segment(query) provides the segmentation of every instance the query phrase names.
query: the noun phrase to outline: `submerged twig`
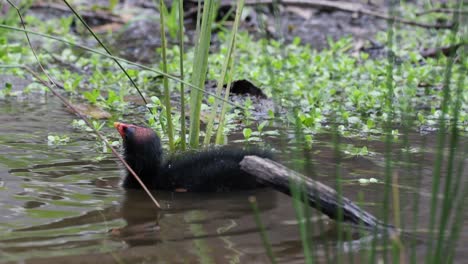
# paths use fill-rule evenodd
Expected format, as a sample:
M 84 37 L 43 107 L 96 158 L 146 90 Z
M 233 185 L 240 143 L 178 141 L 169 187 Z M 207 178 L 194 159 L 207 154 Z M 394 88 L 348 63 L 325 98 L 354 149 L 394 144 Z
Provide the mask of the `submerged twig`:
M 87 126 L 91 128 L 94 132 L 123 164 L 136 179 L 157 207 L 160 208 L 159 204 L 149 190 L 143 183 L 136 173 L 133 170 L 118 153 L 100 133 L 98 132 L 87 118 L 78 112 L 72 104 L 53 88 L 53 86 L 58 87 L 56 83 L 47 72 L 40 61 L 31 43 L 28 33 L 25 30 L 25 35 L 29 46 L 39 66 L 46 76 L 48 80 L 52 83 L 52 85 L 46 81 L 41 78 L 38 73 L 26 66 L 22 66 L 25 70 L 32 74 L 39 82 L 45 86 L 68 107 L 80 118 L 85 122 Z M 16 9 L 21 22 L 22 27 L 26 30 L 26 26 L 20 11 L 10 0 L 6 0 L 12 7 Z
M 69 108 L 80 118 L 85 122 L 87 126 L 91 128 L 94 132 L 106 145 L 112 152 L 124 165 L 129 171 L 137 180 L 148 195 L 158 208 L 160 208 L 160 205 L 141 180 L 138 176 L 128 164 L 118 153 L 97 130 L 96 131 L 90 122 L 86 117 L 79 113 L 79 111 L 69 102 L 63 96 L 53 89 L 52 85 L 48 83 L 40 77 L 38 73 L 34 72 L 33 70 L 26 66 L 21 67 L 32 74 L 39 82 L 45 86 Z M 53 79 L 49 78 L 49 80 L 53 85 L 57 86 Z M 45 71 L 41 64 L 41 68 L 48 77 L 49 75 Z
M 161 208 L 159 204 L 149 190 L 144 184 L 138 176 L 128 164 L 110 144 L 92 125 L 90 121 L 84 116 L 78 112 L 78 110 L 59 93 L 53 89 L 52 85 L 48 83 L 40 77 L 38 73 L 34 72 L 33 70 L 26 66 L 21 67 L 32 74 L 39 82 L 45 86 L 57 97 L 80 118 L 85 122 L 87 126 L 94 130 L 93 131 L 106 145 L 112 152 L 124 165 L 133 176 L 139 183 L 151 199 L 155 205 L 159 208 Z M 49 80 L 53 85 L 57 86 L 53 79 L 49 78 Z M 45 71 L 41 64 L 41 68 L 48 77 L 49 75 Z

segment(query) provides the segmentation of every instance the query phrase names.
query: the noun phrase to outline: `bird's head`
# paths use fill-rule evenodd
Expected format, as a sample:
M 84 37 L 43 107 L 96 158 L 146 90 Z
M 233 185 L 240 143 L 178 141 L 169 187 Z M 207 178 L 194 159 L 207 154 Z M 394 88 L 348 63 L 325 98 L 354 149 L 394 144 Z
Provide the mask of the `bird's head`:
M 125 160 L 136 173 L 141 177 L 149 177 L 156 176 L 162 162 L 162 150 L 160 138 L 157 135 L 151 128 L 117 122 L 115 122 L 114 126 L 121 136 L 123 140 L 123 144 Z
M 124 148 L 127 154 L 138 154 L 138 152 L 145 154 L 149 154 L 144 152 L 153 152 L 157 149 L 160 149 L 161 147 L 160 139 L 153 130 L 147 127 L 138 126 L 131 124 L 127 124 L 118 122 L 114 122 L 114 126 L 122 137 L 123 141 Z

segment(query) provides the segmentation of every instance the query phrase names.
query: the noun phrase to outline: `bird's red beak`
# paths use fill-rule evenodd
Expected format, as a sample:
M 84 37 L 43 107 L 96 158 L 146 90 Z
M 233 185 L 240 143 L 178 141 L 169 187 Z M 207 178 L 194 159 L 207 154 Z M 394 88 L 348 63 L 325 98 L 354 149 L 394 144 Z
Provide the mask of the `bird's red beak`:
M 126 124 L 118 122 L 114 122 L 114 126 L 117 130 L 123 139 L 125 137 L 125 133 L 124 128 L 126 128 L 129 126 Z

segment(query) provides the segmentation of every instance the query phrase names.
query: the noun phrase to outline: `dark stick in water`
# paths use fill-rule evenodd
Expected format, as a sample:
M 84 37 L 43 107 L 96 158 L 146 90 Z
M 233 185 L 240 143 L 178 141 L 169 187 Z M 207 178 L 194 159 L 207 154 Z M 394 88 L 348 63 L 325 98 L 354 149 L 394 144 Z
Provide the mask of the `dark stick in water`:
M 394 229 L 390 226 L 384 226 L 382 222 L 372 215 L 359 207 L 350 200 L 344 197 L 340 197 L 335 190 L 317 181 L 313 180 L 286 167 L 274 161 L 256 156 L 245 156 L 240 163 L 241 169 L 252 175 L 256 176 L 257 180 L 266 185 L 287 195 L 291 196 L 291 180 L 298 184 L 303 184 L 309 204 L 334 220 L 338 220 L 338 210 L 342 210 L 343 220 L 358 225 L 362 225 L 366 227 L 382 229 Z

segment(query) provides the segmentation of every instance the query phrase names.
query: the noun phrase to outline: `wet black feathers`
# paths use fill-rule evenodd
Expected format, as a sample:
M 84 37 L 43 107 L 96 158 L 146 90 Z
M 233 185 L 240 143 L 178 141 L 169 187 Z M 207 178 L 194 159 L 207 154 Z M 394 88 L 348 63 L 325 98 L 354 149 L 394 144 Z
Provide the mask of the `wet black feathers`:
M 182 188 L 191 191 L 201 192 L 205 191 L 210 192 L 214 192 L 251 189 L 261 187 L 255 177 L 241 170 L 239 164 L 242 159 L 247 155 L 255 155 L 263 157 L 272 157 L 268 152 L 257 149 L 245 149 L 247 150 L 225 147 L 220 148 L 213 148 L 199 152 L 185 153 L 182 155 L 171 158 L 166 161 L 162 167 L 160 178 L 168 182 L 172 188 Z
M 236 190 L 244 190 L 256 188 L 261 186 L 257 181 L 255 177 L 241 170 L 239 164 L 245 155 L 254 155 L 271 158 L 271 154 L 266 151 L 258 149 L 244 149 L 229 147 L 225 147 L 213 148 L 201 151 L 187 152 L 170 157 L 165 160 L 162 159 L 162 150 L 159 137 L 154 133 L 143 140 L 139 140 L 129 137 L 124 140 L 124 149 L 125 159 L 132 169 L 137 173 L 148 188 L 152 189 L 167 190 L 172 191 L 178 189 L 194 192 L 216 192 Z M 141 188 L 140 185 L 128 171 L 123 183 L 123 188 Z

